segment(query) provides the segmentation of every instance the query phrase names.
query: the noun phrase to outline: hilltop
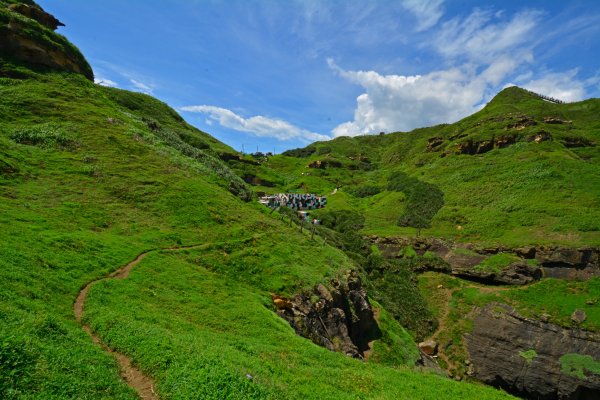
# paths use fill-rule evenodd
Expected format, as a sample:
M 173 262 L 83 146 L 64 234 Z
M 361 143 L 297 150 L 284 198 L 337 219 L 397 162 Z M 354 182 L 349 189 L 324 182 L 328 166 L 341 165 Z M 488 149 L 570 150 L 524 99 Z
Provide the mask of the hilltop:
M 139 397 L 126 374 L 135 369 L 149 384 L 140 392 L 146 398 L 321 398 L 336 399 L 375 398 L 404 399 L 473 398 L 499 399 L 511 397 L 500 390 L 456 381 L 414 366 L 420 357 L 412 335 L 377 302 L 369 298 L 360 278 L 367 279 L 354 259 L 319 236 L 314 239 L 255 202 L 251 188 L 244 181 L 244 168 L 263 168 L 236 155 L 229 147 L 186 123 L 174 110 L 150 96 L 95 85 L 89 63 L 67 39 L 53 31 L 59 24 L 33 2 L 0 1 L 0 259 L 0 398 L 47 399 L 51 398 L 130 399 Z M 304 322 L 325 318 L 327 344 L 334 350 L 350 349 L 358 359 L 327 349 L 300 335 L 279 315 L 294 309 L 301 299 L 311 315 L 295 315 Z M 278 177 L 280 172 L 264 170 L 267 177 Z
M 266 166 L 280 173 L 277 189 L 284 191 L 299 189 L 317 193 L 330 193 L 339 188 L 329 200 L 333 207 L 355 210 L 366 217 L 362 233 L 383 236 L 414 236 L 416 232 L 412 226 L 398 226 L 398 220 L 410 205 L 411 199 L 401 188 L 394 188 L 392 180 L 399 175 L 411 177 L 414 184 L 428 185 L 432 193 L 437 190 L 443 198 L 443 205 L 433 212 L 421 235 L 445 238 L 457 241 L 514 247 L 535 244 L 580 246 L 600 244 L 600 210 L 599 206 L 600 170 L 600 100 L 594 99 L 568 104 L 555 104 L 518 87 L 510 87 L 499 93 L 480 111 L 456 123 L 382 135 L 337 138 L 327 142 L 317 142 L 305 148 L 287 151 L 283 155 L 270 158 Z M 430 199 L 424 197 L 419 201 L 427 203 Z

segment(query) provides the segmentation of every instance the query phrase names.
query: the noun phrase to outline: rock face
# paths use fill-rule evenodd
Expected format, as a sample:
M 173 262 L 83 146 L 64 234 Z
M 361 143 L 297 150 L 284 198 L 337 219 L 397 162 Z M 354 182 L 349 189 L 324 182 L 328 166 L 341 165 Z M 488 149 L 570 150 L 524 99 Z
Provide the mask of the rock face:
M 576 329 L 567 329 L 551 324 L 525 318 L 519 315 L 508 306 L 496 303 L 488 305 L 485 309 L 480 310 L 475 319 L 473 332 L 465 337 L 474 376 L 479 380 L 525 398 L 551 400 L 555 399 L 584 400 L 600 399 L 600 376 L 597 369 L 600 364 L 600 336 Z
M 55 18 L 37 6 L 20 4 L 14 4 L 8 7 L 8 12 L 0 14 L 0 54 L 9 58 L 33 67 L 42 67 L 78 73 L 91 80 L 95 79 L 91 68 L 85 59 L 77 49 L 63 37 L 52 31 L 63 24 Z
M 31 5 L 23 4 L 17 3 L 19 4 L 12 4 L 7 7 L 11 10 L 18 13 L 26 17 L 33 19 L 45 27 L 54 31 L 60 26 L 66 26 L 53 16 L 45 11 L 40 7 L 36 5 Z
M 357 273 L 351 272 L 342 279 L 334 279 L 330 281 L 330 289 L 321 284 L 315 287 L 313 291 L 301 294 L 289 299 L 273 294 L 273 301 L 279 315 L 290 323 L 298 334 L 330 350 L 340 352 L 355 358 L 363 358 L 365 351 L 369 349 L 369 342 L 379 338 L 381 334 L 366 292 Z
M 496 148 L 504 148 L 516 143 L 517 139 L 516 135 L 506 135 L 502 136 L 488 140 L 480 141 L 474 142 L 476 141 L 469 140 L 465 142 L 459 143 L 456 146 L 456 154 L 466 154 L 473 155 L 482 154 L 490 151 Z
M 440 259 L 434 260 L 423 260 L 417 268 L 417 272 L 428 270 L 453 274 L 462 278 L 489 284 L 500 284 L 521 285 L 530 283 L 543 277 L 549 277 L 573 280 L 586 280 L 596 276 L 600 276 L 600 248 L 580 248 L 576 249 L 557 246 L 528 246 L 517 248 L 494 247 L 490 248 L 475 248 L 471 245 L 460 245 L 447 241 L 434 238 L 403 238 L 368 236 L 368 240 L 379 248 L 385 257 L 391 259 L 399 257 L 405 247 L 412 247 L 418 255 L 423 255 L 427 252 L 435 253 Z M 508 253 L 520 258 L 500 271 L 492 271 L 475 268 L 490 256 L 499 253 Z M 528 263 L 527 260 L 536 260 Z

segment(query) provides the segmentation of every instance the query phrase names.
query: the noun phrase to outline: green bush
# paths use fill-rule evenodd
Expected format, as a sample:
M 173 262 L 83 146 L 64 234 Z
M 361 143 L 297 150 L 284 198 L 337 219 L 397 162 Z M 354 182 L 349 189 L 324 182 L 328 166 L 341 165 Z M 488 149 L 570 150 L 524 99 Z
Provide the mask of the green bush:
M 361 186 L 354 188 L 348 189 L 349 193 L 356 197 L 363 198 L 373 196 L 381 192 L 381 188 L 377 186 L 373 185 L 363 185 L 365 186 Z
M 56 148 L 69 149 L 76 146 L 76 141 L 71 137 L 55 126 L 50 124 L 42 124 L 24 128 L 16 129 L 11 136 L 11 139 L 18 143 L 37 146 L 45 148 Z
M 431 227 L 431 222 L 436 213 L 444 206 L 444 197 L 443 192 L 434 185 L 419 180 L 411 177 L 401 172 L 397 172 L 389 178 L 387 189 L 405 193 L 407 204 L 404 212 L 399 218 L 397 224 L 403 227 L 415 227 L 420 233 L 420 229 Z

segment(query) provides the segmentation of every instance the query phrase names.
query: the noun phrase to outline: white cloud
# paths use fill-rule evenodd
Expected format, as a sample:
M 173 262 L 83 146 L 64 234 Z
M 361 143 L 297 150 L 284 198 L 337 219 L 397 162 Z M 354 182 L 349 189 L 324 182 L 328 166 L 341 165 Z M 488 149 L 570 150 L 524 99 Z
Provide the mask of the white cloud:
M 423 75 L 406 76 L 398 75 L 381 75 L 374 71 L 345 71 L 329 60 L 330 66 L 343 77 L 363 87 L 367 91 L 358 97 L 353 121 L 347 122 L 337 126 L 333 131 L 334 136 L 352 136 L 383 131 L 406 131 L 418 127 L 447 122 L 453 122 L 475 111 L 483 99 L 488 80 L 484 73 L 477 75 L 468 68 L 454 68 L 443 71 L 438 71 Z
M 115 82 L 109 79 L 104 78 L 100 78 L 96 77 L 94 80 L 94 84 L 95 83 L 102 86 L 111 87 L 118 87 L 118 84 Z
M 418 22 L 417 31 L 423 31 L 435 26 L 443 14 L 442 7 L 443 0 L 405 0 L 401 3 L 404 7 L 416 16 Z
M 538 10 L 529 10 L 518 13 L 510 20 L 494 22 L 494 19 L 502 18 L 502 14 L 476 9 L 467 17 L 463 19 L 457 17 L 443 24 L 439 33 L 435 35 L 433 46 L 439 53 L 450 59 L 465 57 L 470 60 L 483 63 L 490 63 L 500 56 L 514 52 L 517 48 L 519 52 L 528 47 L 528 43 L 532 42 L 532 32 L 544 14 Z
M 218 122 L 221 126 L 242 132 L 246 132 L 261 137 L 272 137 L 281 140 L 299 139 L 307 142 L 323 140 L 330 140 L 331 137 L 299 128 L 283 120 L 268 118 L 260 115 L 247 118 L 242 117 L 231 110 L 219 107 L 206 105 L 197 105 L 195 106 L 187 106 L 179 108 L 183 111 L 207 114 L 209 119 Z
M 526 82 L 520 83 L 520 86 L 537 93 L 552 97 L 567 102 L 579 101 L 585 98 L 585 92 L 586 83 L 576 78 L 578 71 L 576 68 L 568 71 L 560 73 L 549 73 L 537 79 L 533 79 Z
M 154 90 L 153 86 L 144 83 L 134 79 L 130 79 L 130 81 L 133 86 L 133 88 L 146 94 L 152 94 L 153 88 Z
M 454 122 L 478 110 L 510 80 L 520 79 L 515 83 L 541 93 L 568 101 L 577 100 L 583 97 L 586 84 L 576 79 L 576 70 L 559 73 L 548 73 L 540 78 L 534 78 L 529 69 L 534 66 L 533 50 L 535 46 L 529 38 L 534 35 L 542 14 L 538 11 L 530 10 L 518 13 L 511 18 L 507 18 L 501 13 L 494 13 L 477 9 L 463 19 L 455 18 L 445 23 L 434 33 L 431 45 L 446 61 L 446 68 L 419 75 L 381 74 L 375 71 L 349 71 L 339 67 L 331 59 L 327 60 L 330 68 L 343 78 L 362 87 L 365 92 L 358 96 L 353 120 L 340 124 L 332 130 L 334 136 L 350 136 L 388 131 L 406 131 L 425 126 Z

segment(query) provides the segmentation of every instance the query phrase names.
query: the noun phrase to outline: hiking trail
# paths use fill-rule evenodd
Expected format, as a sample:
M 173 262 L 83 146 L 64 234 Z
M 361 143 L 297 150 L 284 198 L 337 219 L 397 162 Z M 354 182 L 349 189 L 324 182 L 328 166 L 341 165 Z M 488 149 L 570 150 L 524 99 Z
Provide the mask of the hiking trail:
M 153 252 L 166 251 L 175 251 L 198 248 L 203 244 L 198 244 L 194 245 L 184 246 L 148 250 L 139 254 L 134 260 L 113 272 L 109 275 L 89 282 L 81 289 L 74 303 L 73 308 L 74 314 L 77 321 L 91 338 L 93 342 L 100 346 L 103 350 L 112 355 L 117 361 L 120 367 L 120 372 L 123 379 L 130 387 L 134 388 L 142 400 L 158 400 L 160 399 L 154 388 L 155 383 L 152 377 L 145 374 L 133 364 L 130 358 L 123 354 L 110 348 L 101 340 L 99 336 L 92 332 L 90 326 L 83 323 L 82 318 L 84 311 L 85 302 L 90 288 L 94 285 L 102 281 L 110 279 L 126 279 L 133 268 L 138 264 L 149 254 Z

